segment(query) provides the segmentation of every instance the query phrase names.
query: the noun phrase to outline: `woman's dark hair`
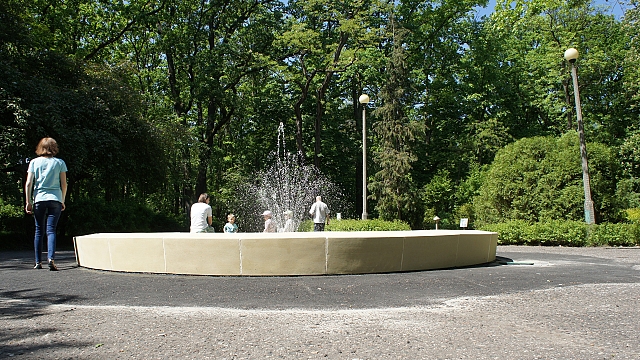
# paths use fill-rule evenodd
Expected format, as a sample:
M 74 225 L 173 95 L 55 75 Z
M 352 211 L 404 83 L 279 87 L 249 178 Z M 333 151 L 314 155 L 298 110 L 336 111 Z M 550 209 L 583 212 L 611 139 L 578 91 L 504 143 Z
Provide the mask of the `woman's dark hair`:
M 211 197 L 206 193 L 202 193 L 199 197 L 198 202 L 204 203 Z
M 55 139 L 48 137 L 46 137 L 41 139 L 36 148 L 36 154 L 39 156 L 54 156 L 59 152 L 57 143 Z

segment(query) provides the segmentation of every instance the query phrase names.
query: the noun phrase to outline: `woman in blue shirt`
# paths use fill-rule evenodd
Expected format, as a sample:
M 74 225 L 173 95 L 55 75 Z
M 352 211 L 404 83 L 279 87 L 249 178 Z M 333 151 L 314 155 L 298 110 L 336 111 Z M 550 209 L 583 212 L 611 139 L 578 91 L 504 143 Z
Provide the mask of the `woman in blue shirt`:
M 35 222 L 35 237 L 34 241 L 36 269 L 41 269 L 42 238 L 46 235 L 48 240 L 48 266 L 51 271 L 57 271 L 58 269 L 55 264 L 56 230 L 61 213 L 65 208 L 65 201 L 67 189 L 66 175 L 67 169 L 65 162 L 55 157 L 58 152 L 58 145 L 54 139 L 47 137 L 40 140 L 36 149 L 36 153 L 39 157 L 30 161 L 25 185 L 26 203 L 25 209 L 28 214 L 34 214 Z

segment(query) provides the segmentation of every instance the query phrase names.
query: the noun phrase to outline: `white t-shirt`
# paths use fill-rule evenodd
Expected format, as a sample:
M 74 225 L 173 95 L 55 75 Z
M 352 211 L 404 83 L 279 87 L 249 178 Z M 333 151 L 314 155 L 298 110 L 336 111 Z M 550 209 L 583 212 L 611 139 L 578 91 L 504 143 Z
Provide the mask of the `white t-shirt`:
M 212 216 L 212 210 L 211 206 L 205 203 L 198 202 L 193 204 L 191 208 L 191 221 L 190 232 L 195 233 L 199 232 L 205 229 L 209 226 L 207 219 Z
M 316 201 L 312 206 L 309 212 L 314 218 L 314 223 L 325 223 L 326 218 L 329 213 L 329 210 L 327 205 L 321 201 Z

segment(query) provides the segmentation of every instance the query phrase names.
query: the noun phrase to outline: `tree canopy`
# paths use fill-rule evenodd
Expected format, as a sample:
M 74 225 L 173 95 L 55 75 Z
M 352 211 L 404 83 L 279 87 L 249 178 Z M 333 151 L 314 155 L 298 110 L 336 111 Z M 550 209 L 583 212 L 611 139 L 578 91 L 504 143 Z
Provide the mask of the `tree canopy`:
M 479 18 L 474 9 L 487 3 L 479 0 L 395 1 L 372 0 L 328 1 L 224 0 L 220 1 L 160 0 L 46 2 L 33 0 L 7 0 L 0 3 L 0 167 L 1 202 L 22 207 L 22 183 L 27 162 L 41 136 L 56 137 L 69 168 L 69 204 L 134 203 L 174 218 L 183 229 L 189 207 L 201 192 L 210 192 L 217 221 L 223 222 L 241 182 L 252 182 L 257 171 L 269 168 L 269 152 L 276 149 L 279 123 L 283 123 L 288 146 L 344 190 L 342 202 L 352 204 L 352 209 L 331 209 L 353 219 L 362 211 L 362 107 L 357 98 L 365 92 L 373 101 L 367 107 L 369 200 L 372 217 L 407 220 L 413 228 L 424 228 L 435 214 L 453 224 L 460 215 L 486 222 L 520 219 L 535 221 L 545 218 L 581 220 L 583 197 L 575 131 L 577 127 L 570 68 L 562 53 L 571 46 L 579 50 L 579 84 L 598 220 L 619 222 L 624 208 L 640 206 L 637 154 L 640 95 L 639 11 L 636 2 L 624 2 L 625 15 L 620 18 L 591 1 L 529 0 L 499 1 L 490 15 Z

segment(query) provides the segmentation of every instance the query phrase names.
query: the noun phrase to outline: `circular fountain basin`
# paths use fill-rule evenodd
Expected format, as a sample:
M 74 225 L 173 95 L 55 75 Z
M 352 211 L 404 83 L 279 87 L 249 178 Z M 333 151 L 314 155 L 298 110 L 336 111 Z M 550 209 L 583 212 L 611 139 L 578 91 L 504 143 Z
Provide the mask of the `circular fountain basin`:
M 415 231 L 350 232 L 243 233 L 230 234 L 222 233 L 103 233 L 74 237 L 77 265 L 88 268 L 112 271 L 179 274 L 239 276 L 280 276 L 381 273 L 450 268 L 487 263 L 495 260 L 498 233 L 470 230 L 421 230 Z

